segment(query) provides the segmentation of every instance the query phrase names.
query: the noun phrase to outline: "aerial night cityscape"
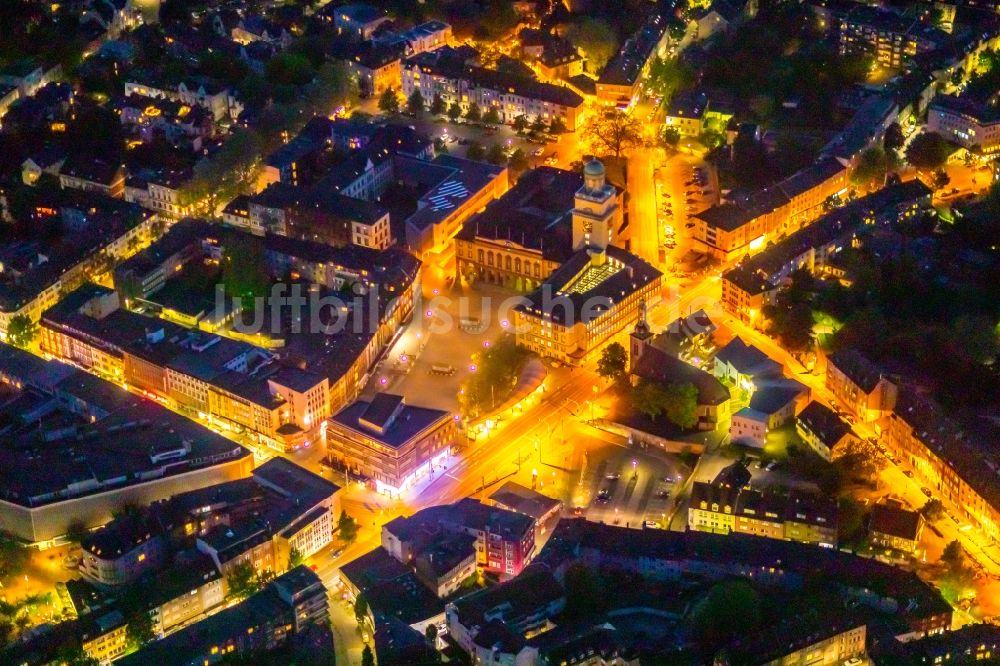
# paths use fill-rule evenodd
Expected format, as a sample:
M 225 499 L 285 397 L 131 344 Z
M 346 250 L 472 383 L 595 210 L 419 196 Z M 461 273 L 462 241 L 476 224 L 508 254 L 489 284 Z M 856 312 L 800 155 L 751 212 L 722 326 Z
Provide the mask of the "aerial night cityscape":
M 1000 0 L 0 0 L 0 666 L 429 666 L 923 666 L 1000 662 Z

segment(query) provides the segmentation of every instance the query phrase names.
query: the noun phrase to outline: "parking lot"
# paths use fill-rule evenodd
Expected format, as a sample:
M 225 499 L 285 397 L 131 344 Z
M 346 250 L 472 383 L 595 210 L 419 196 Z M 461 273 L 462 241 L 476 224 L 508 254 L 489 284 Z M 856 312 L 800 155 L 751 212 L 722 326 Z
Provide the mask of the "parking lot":
M 661 454 L 652 454 L 616 446 L 608 446 L 592 451 L 582 476 L 583 495 L 586 505 L 581 511 L 588 520 L 638 528 L 647 520 L 650 527 L 662 527 L 673 504 L 675 490 L 679 488 L 684 478 L 684 466 L 677 457 Z

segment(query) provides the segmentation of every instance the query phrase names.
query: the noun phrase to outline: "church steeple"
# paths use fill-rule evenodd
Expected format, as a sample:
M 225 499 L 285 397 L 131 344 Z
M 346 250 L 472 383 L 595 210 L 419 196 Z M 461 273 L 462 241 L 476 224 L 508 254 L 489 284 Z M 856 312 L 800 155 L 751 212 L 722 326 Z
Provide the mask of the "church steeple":
M 639 301 L 639 312 L 638 319 L 634 328 L 630 334 L 629 357 L 629 369 L 630 373 L 634 370 L 639 359 L 642 355 L 648 342 L 653 336 L 652 332 L 647 319 L 647 312 L 645 298 Z
M 639 301 L 638 310 L 638 319 L 632 334 L 632 336 L 644 340 L 652 336 L 652 333 L 647 318 L 647 311 L 645 298 Z

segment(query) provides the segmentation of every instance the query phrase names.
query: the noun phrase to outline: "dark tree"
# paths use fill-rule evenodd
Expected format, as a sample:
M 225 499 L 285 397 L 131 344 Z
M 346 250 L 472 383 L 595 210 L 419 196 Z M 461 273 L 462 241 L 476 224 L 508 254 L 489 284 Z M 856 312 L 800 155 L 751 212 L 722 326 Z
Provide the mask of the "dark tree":
M 431 104 L 430 111 L 433 115 L 441 115 L 445 113 L 447 109 L 447 105 L 439 93 L 435 93 Z
M 381 96 L 378 103 L 378 108 L 383 112 L 387 114 L 395 114 L 399 112 L 399 97 L 394 89 L 389 88 L 384 91 Z
M 619 342 L 613 342 L 602 350 L 601 356 L 598 362 L 597 369 L 598 374 L 608 380 L 618 381 L 624 377 L 627 369 L 628 355 L 624 347 Z
M 951 152 L 951 148 L 941 135 L 933 132 L 924 132 L 911 141 L 906 152 L 906 158 L 908 162 L 917 168 L 931 170 L 942 166 Z
M 901 126 L 898 122 L 894 122 L 887 128 L 883 142 L 883 146 L 886 151 L 894 151 L 900 149 L 903 145 L 905 141 Z
M 473 142 L 468 146 L 466 155 L 467 159 L 475 161 L 483 161 L 485 158 L 487 153 L 485 147 L 481 144 L 477 142 Z
M 469 106 L 465 116 L 470 122 L 479 122 L 482 117 L 481 111 L 479 106 L 476 102 L 472 102 Z
M 407 110 L 411 113 L 416 115 L 422 113 L 425 108 L 425 101 L 421 93 L 418 89 L 415 89 L 407 100 Z

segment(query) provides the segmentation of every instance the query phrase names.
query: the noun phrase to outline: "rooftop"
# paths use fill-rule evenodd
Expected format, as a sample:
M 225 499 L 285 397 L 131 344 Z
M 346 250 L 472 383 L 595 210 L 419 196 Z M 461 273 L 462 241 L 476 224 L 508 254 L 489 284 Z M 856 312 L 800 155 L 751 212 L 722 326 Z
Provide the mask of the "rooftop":
M 538 288 L 526 297 L 527 302 L 523 302 L 516 307 L 518 311 L 544 317 L 562 325 L 570 325 L 578 322 L 590 323 L 612 308 L 615 303 L 640 289 L 661 278 L 661 272 L 642 259 L 624 250 L 611 246 L 604 251 L 606 256 L 603 262 L 595 262 L 588 250 L 577 251 Z M 553 307 L 547 312 L 542 309 L 548 303 Z
M 825 445 L 831 447 L 840 441 L 846 435 L 851 432 L 850 426 L 828 407 L 816 401 L 812 401 L 801 411 L 797 417 L 799 424 L 810 432 Z
M 496 504 L 519 513 L 525 514 L 538 521 L 561 505 L 560 501 L 549 497 L 543 494 L 512 481 L 508 481 L 491 495 L 489 499 Z
M 379 394 L 373 401 L 357 400 L 330 418 L 330 422 L 337 427 L 357 432 L 366 437 L 374 439 L 387 446 L 397 449 L 410 442 L 423 432 L 449 418 L 450 414 L 446 411 L 409 405 L 401 405 L 393 398 L 402 398 L 389 394 Z M 374 426 L 378 423 L 385 423 L 381 431 Z M 395 418 L 389 419 L 395 411 Z
M 26 386 L 39 386 L 38 376 L 58 377 L 57 370 L 65 372 L 65 376 L 46 391 L 53 396 L 67 396 L 101 417 L 94 422 L 80 416 L 57 432 L 47 433 L 45 420 L 7 431 L 8 445 L 0 447 L 0 498 L 24 506 L 39 506 L 73 497 L 83 496 L 235 460 L 249 456 L 249 451 L 213 432 L 153 402 L 129 393 L 109 383 L 77 370 L 65 371 L 66 366 L 56 361 L 48 361 L 39 375 L 19 376 L 20 371 L 33 370 L 37 363 L 25 358 L 29 353 L 5 345 L 0 351 L 0 373 Z
M 918 512 L 906 510 L 898 506 L 891 506 L 887 504 L 874 504 L 869 520 L 869 527 L 870 531 L 910 540 L 916 540 L 919 535 L 919 530 L 922 518 Z
M 418 68 L 423 72 L 454 79 L 462 79 L 480 87 L 572 108 L 579 108 L 583 103 L 584 99 L 568 87 L 540 82 L 536 80 L 462 63 L 455 59 L 441 56 L 448 53 L 444 48 L 437 51 L 423 53 L 408 59 L 404 63 L 404 68 Z
M 499 198 L 489 203 L 484 210 L 465 223 L 457 237 L 464 240 L 482 239 L 539 252 L 544 259 L 562 263 L 572 255 L 572 211 L 575 204 L 575 193 L 583 186 L 583 178 L 577 173 L 544 166 L 532 170 L 523 175 L 514 186 Z

